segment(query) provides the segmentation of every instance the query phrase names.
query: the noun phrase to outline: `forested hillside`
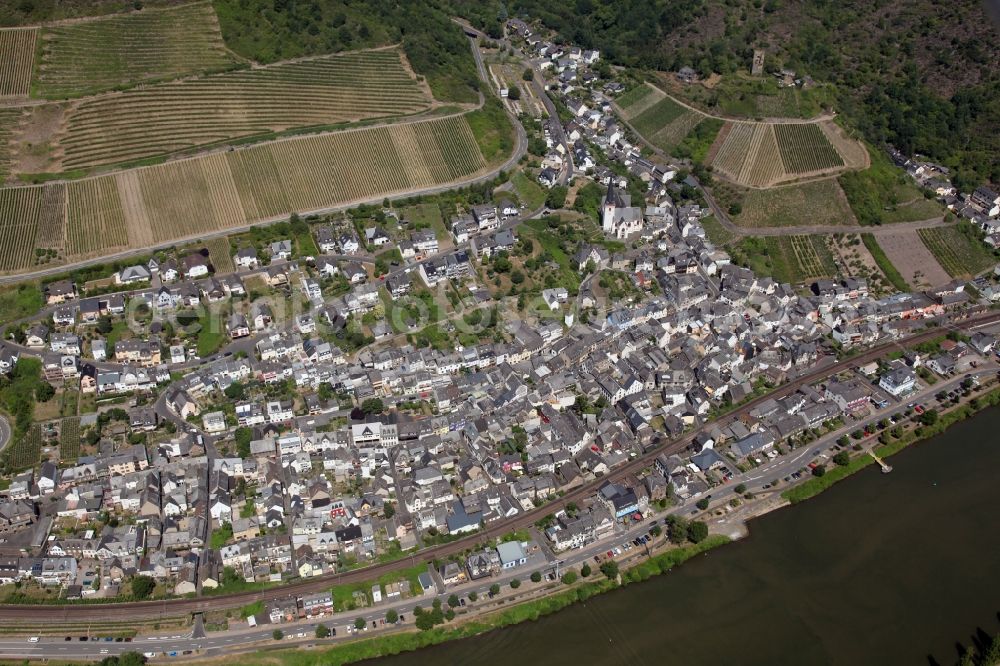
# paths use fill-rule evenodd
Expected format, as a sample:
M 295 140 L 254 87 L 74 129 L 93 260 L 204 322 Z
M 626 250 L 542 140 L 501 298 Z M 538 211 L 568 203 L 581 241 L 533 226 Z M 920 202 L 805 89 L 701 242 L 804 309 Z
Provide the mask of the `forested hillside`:
M 478 80 L 469 45 L 460 28 L 450 20 L 451 15 L 434 0 L 415 2 L 397 2 L 393 0 L 340 0 L 336 2 L 317 0 L 213 0 L 227 46 L 242 56 L 265 63 L 305 56 L 331 53 L 396 43 L 402 43 L 406 55 L 416 73 L 426 77 L 436 97 L 442 101 L 475 102 Z
M 454 0 L 458 11 L 475 19 L 479 26 L 493 33 L 503 17 L 516 15 L 539 19 L 570 42 L 601 50 L 603 55 L 618 64 L 670 72 L 688 64 L 704 75 L 747 70 L 754 47 L 767 49 L 767 68 L 786 67 L 837 86 L 836 108 L 875 145 L 890 142 L 906 152 L 923 152 L 957 169 L 957 184 L 965 188 L 983 178 L 1000 183 L 1000 31 L 977 0 L 577 0 L 560 3 L 539 0 L 490 1 Z

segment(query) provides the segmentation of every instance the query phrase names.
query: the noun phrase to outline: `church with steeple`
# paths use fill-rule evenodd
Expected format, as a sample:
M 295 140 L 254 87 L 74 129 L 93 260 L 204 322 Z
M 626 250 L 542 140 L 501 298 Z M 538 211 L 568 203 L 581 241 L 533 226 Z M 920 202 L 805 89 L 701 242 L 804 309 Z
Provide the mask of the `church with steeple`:
M 630 236 L 641 231 L 643 224 L 643 217 L 642 208 L 631 206 L 631 196 L 620 192 L 615 186 L 613 180 L 609 184 L 602 210 L 602 226 L 604 233 L 617 239 L 625 239 Z

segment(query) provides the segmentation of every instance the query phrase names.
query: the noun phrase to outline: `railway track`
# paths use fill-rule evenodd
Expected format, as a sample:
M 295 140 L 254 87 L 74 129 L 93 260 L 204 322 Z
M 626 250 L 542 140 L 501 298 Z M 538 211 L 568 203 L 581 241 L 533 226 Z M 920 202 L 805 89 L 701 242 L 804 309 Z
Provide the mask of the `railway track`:
M 947 328 L 935 327 L 909 337 L 877 346 L 844 362 L 836 363 L 801 376 L 764 395 L 745 403 L 718 421 L 706 425 L 677 440 L 659 443 L 648 451 L 617 469 L 609 476 L 589 482 L 567 493 L 557 502 L 531 510 L 479 532 L 448 543 L 425 548 L 405 559 L 346 572 L 288 583 L 277 588 L 190 599 L 170 599 L 152 602 L 130 602 L 101 604 L 51 605 L 0 605 L 0 621 L 70 621 L 85 617 L 99 617 L 103 620 L 122 619 L 146 620 L 234 608 L 258 601 L 324 591 L 335 585 L 360 582 L 376 578 L 408 562 L 414 564 L 458 553 L 485 541 L 514 530 L 532 526 L 538 520 L 571 502 L 577 503 L 590 496 L 606 481 L 637 472 L 648 466 L 657 455 L 681 453 L 690 445 L 694 437 L 711 427 L 728 424 L 744 416 L 766 400 L 787 395 L 805 386 L 842 372 L 868 363 L 904 346 L 912 346 L 941 336 Z M 991 312 L 986 314 L 950 322 L 950 328 L 965 329 L 1000 323 L 1000 312 Z

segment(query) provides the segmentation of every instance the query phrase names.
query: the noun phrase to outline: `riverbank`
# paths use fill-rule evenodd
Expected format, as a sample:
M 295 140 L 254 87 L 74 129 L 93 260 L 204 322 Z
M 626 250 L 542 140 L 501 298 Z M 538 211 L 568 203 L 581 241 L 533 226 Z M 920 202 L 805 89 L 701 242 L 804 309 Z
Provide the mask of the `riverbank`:
M 730 515 L 732 526 L 725 535 L 714 535 L 699 545 L 670 549 L 622 570 L 620 585 L 601 576 L 601 580 L 585 579 L 571 587 L 540 598 L 519 602 L 501 610 L 487 610 L 464 620 L 460 617 L 454 624 L 423 631 L 401 630 L 326 648 L 292 651 L 277 644 L 247 656 L 246 665 L 282 663 L 291 666 L 311 666 L 315 664 L 346 664 L 404 653 L 486 633 L 550 615 L 577 603 L 632 583 L 643 581 L 668 571 L 698 554 L 748 535 L 747 523 L 779 509 L 815 496 L 875 462 L 864 449 L 850 459 L 849 465 L 831 467 L 824 476 L 812 478 L 782 493 L 748 502 L 744 507 L 745 515 Z M 933 425 L 916 425 L 906 430 L 898 440 L 873 447 L 876 454 L 884 458 L 899 453 L 915 442 L 941 434 L 952 426 L 991 406 L 1000 404 L 1000 388 L 991 388 L 992 381 L 980 389 L 981 394 L 967 398 L 947 411 L 943 411 Z
M 441 626 L 425 631 L 404 631 L 308 651 L 284 649 L 264 650 L 243 656 L 239 659 L 243 666 L 273 666 L 277 663 L 283 666 L 340 666 L 370 659 L 395 655 L 478 635 L 519 624 L 534 621 L 596 596 L 667 572 L 698 555 L 730 542 L 730 538 L 720 535 L 711 535 L 700 543 L 666 550 L 620 572 L 620 582 L 609 579 L 596 570 L 591 576 L 560 591 L 535 600 L 517 603 L 501 610 L 492 610 L 449 626 Z M 204 663 L 229 663 L 232 658 L 222 658 Z
M 1000 388 L 996 388 L 981 395 L 973 397 L 949 410 L 943 412 L 935 423 L 928 425 L 921 425 L 907 431 L 898 439 L 873 447 L 872 451 L 879 457 L 883 459 L 893 456 L 914 443 L 942 434 L 950 427 L 990 407 L 1000 405 Z M 814 477 L 783 492 L 781 496 L 793 505 L 818 495 L 843 480 L 863 469 L 875 464 L 875 460 L 869 455 L 863 454 L 852 458 L 847 465 L 829 468 L 823 476 Z

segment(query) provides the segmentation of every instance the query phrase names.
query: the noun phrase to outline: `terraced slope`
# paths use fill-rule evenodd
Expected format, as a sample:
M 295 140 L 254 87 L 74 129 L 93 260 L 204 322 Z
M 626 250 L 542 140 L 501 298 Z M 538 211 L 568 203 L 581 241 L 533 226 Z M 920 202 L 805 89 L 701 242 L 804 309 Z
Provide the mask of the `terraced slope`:
M 29 95 L 35 50 L 35 42 L 37 34 L 37 29 L 31 28 L 21 29 L 0 29 L 0 97 L 25 96 Z
M 36 91 L 37 96 L 53 99 L 73 97 L 129 86 L 146 81 L 171 79 L 209 71 L 221 71 L 239 65 L 243 62 L 225 48 L 214 9 L 210 3 L 202 2 L 169 9 L 147 9 L 137 12 L 45 28 L 41 32 L 42 45 Z
M 431 100 L 404 66 L 398 50 L 380 50 L 333 56 L 146 87 L 70 104 L 59 133 L 50 139 L 54 160 L 52 172 L 127 162 L 238 138 L 295 128 L 325 125 L 417 112 L 430 107 Z
M 0 257 L 16 252 L 18 259 L 5 262 L 0 270 L 19 270 L 31 265 L 29 253 L 39 224 L 39 211 L 51 188 L 62 187 L 66 193 L 65 258 L 71 261 L 127 248 L 138 248 L 288 216 L 292 212 L 305 212 L 371 200 L 469 178 L 488 169 L 468 122 L 463 115 L 420 122 L 345 131 L 283 140 L 61 184 L 0 190 L 0 209 L 10 200 L 4 220 L 0 224 Z

